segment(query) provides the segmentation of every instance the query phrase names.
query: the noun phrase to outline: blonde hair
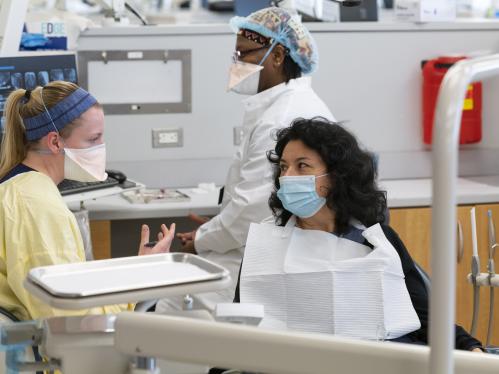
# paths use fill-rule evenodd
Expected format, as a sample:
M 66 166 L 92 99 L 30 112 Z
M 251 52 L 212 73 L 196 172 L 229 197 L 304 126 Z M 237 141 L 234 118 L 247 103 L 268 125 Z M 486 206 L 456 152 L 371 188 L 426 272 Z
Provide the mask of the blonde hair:
M 47 109 L 52 107 L 78 89 L 77 85 L 69 82 L 59 81 L 54 81 L 43 87 L 43 102 L 42 99 L 42 87 L 36 87 L 31 93 L 29 99 L 25 98 L 27 90 L 22 89 L 18 89 L 12 92 L 8 97 L 5 106 L 4 117 L 5 115 L 5 132 L 1 143 L 0 154 L 0 178 L 4 177 L 10 170 L 25 159 L 29 150 L 40 141 L 28 141 L 25 134 L 26 131 L 23 120 L 40 114 L 45 111 L 44 102 Z M 62 138 L 68 138 L 75 126 L 73 122 L 60 131 Z

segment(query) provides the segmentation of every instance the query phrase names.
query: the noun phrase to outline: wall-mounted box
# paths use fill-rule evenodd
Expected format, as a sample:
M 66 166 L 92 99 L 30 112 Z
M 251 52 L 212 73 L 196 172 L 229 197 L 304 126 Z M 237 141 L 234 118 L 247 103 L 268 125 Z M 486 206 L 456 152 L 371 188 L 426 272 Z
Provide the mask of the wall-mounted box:
M 137 114 L 170 113 L 188 113 L 192 112 L 191 93 L 191 50 L 126 50 L 124 51 L 79 51 L 78 56 L 78 61 L 80 84 L 95 96 L 103 106 L 106 114 Z
M 456 19 L 456 0 L 395 0 L 395 19 L 403 21 L 424 22 L 447 21 L 452 21 Z

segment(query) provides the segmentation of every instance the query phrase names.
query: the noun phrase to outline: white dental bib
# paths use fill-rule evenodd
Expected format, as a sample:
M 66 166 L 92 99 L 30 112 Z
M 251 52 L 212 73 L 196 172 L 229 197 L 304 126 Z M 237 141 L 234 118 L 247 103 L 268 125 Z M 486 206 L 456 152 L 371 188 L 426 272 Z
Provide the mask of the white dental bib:
M 316 230 L 305 230 L 295 227 L 296 218 L 292 217 L 284 228 L 270 224 L 252 224 L 249 231 L 240 278 L 240 302 L 264 304 L 265 316 L 260 326 L 264 328 L 335 334 L 347 337 L 376 340 L 397 338 L 420 328 L 420 323 L 406 287 L 400 257 L 383 232 L 379 223 L 365 230 L 361 233 L 374 248 L 325 232 Z

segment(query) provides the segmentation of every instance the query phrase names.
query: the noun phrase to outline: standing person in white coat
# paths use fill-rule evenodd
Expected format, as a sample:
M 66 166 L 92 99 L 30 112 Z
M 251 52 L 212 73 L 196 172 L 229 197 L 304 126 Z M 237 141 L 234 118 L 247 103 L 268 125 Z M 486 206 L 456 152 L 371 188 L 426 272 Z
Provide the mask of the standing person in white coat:
M 218 302 L 232 302 L 250 222 L 259 222 L 271 214 L 267 204 L 272 188 L 272 171 L 265 156 L 275 145 L 272 135 L 279 129 L 287 126 L 298 117 L 310 118 L 320 116 L 333 120 L 332 114 L 324 103 L 311 88 L 311 78 L 301 76 L 315 72 L 318 62 L 318 52 L 313 38 L 298 17 L 281 8 L 272 7 L 260 10 L 246 17 L 234 17 L 231 21 L 231 26 L 237 34 L 236 48 L 229 78 L 229 89 L 237 93 L 250 96 L 242 101 L 245 109 L 243 120 L 243 141 L 231 165 L 225 185 L 225 191 L 220 214 L 205 222 L 199 215 L 190 217 L 203 224 L 192 232 L 178 234 L 185 251 L 193 252 L 230 270 L 233 281 L 232 287 L 223 291 L 194 296 L 194 308 L 213 310 Z M 182 308 L 182 299 L 162 299 L 156 307 L 159 312 Z

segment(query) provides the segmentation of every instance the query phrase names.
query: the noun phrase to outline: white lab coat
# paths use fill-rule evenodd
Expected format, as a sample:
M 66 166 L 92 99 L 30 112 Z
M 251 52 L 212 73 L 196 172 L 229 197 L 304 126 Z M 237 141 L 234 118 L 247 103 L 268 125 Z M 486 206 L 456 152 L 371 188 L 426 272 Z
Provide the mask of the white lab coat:
M 232 302 L 249 227 L 252 222 L 260 222 L 271 214 L 268 203 L 273 186 L 271 165 L 267 159 L 267 151 L 274 149 L 275 141 L 272 136 L 278 129 L 289 126 L 293 120 L 300 117 L 309 118 L 321 116 L 334 121 L 334 118 L 325 104 L 312 89 L 310 77 L 302 77 L 274 87 L 250 97 L 244 100 L 243 135 L 242 144 L 235 155 L 226 180 L 221 212 L 199 228 L 195 240 L 195 247 L 199 255 L 225 267 L 230 271 L 233 282 L 230 288 L 219 292 L 197 295 L 194 299 L 195 306 L 213 310 L 216 304 L 222 302 Z M 178 300 L 169 299 L 158 303 L 157 310 L 161 312 L 180 307 Z

